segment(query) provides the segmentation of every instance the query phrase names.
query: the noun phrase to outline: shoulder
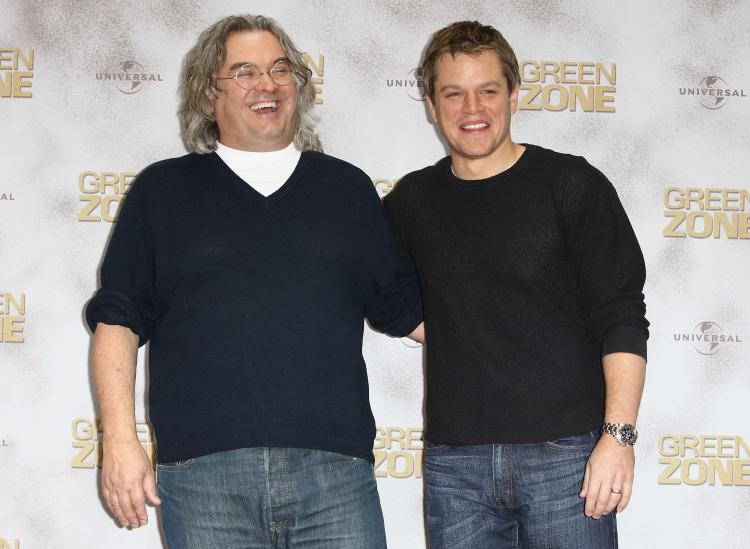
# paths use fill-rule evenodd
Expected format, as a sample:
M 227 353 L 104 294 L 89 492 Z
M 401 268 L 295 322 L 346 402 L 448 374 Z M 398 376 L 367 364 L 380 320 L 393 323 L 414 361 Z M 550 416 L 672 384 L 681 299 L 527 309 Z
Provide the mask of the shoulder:
M 409 173 L 400 179 L 391 192 L 387 194 L 383 202 L 390 207 L 398 207 L 410 202 L 426 192 L 438 180 L 443 178 L 447 170 L 447 166 L 450 161 L 450 157 L 444 157 L 435 164 Z
M 590 192 L 599 190 L 603 187 L 612 187 L 605 176 L 582 156 L 558 152 L 538 146 L 532 145 L 533 149 L 532 161 L 535 168 L 543 172 L 554 181 L 557 190 L 564 193 L 574 191 Z
M 313 169 L 313 174 L 328 180 L 337 181 L 366 181 L 371 183 L 370 179 L 365 172 L 356 166 L 348 162 L 330 155 L 316 151 L 307 151 L 303 153 L 307 158 L 310 165 Z

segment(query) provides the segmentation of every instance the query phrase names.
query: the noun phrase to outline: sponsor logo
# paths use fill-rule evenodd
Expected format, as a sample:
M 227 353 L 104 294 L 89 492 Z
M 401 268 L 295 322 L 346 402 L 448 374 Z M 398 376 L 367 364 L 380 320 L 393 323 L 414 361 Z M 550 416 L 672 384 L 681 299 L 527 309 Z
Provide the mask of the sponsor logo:
M 669 220 L 663 231 L 663 237 L 689 238 L 703 238 L 750 239 L 750 210 L 750 190 L 739 188 L 722 188 L 670 187 L 664 190 L 663 200 L 664 206 L 664 217 Z
M 133 172 L 109 172 L 85 171 L 80 173 L 78 181 L 79 199 L 82 204 L 78 216 L 78 222 L 99 222 L 104 221 L 112 223 L 116 221 L 122 200 L 132 185 L 137 174 Z
M 408 97 L 417 101 L 425 101 L 424 92 L 423 81 L 418 69 L 413 69 L 407 73 L 406 78 L 398 79 L 386 79 L 386 87 L 397 88 L 402 88 Z
M 731 98 L 738 97 L 747 97 L 744 89 L 731 88 L 722 77 L 715 75 L 710 75 L 705 77 L 694 87 L 683 87 L 679 88 L 680 95 L 696 97 L 700 105 L 709 110 L 716 110 L 725 106 Z
M 24 328 L 26 313 L 26 297 L 24 293 L 13 294 L 9 292 L 0 292 L 0 343 L 24 343 Z
M 375 476 L 381 478 L 389 477 L 401 479 L 410 477 L 419 478 L 423 477 L 422 460 L 422 452 L 423 448 L 421 428 L 387 427 L 378 427 L 373 448 L 375 460 Z
M 656 483 L 663 485 L 714 486 L 750 486 L 750 448 L 742 436 L 734 435 L 663 434 L 658 440 L 659 464 L 663 466 Z
M 0 201 L 16 201 L 15 197 L 12 192 L 4 192 L 0 193 Z
M 303 57 L 305 62 L 308 66 L 314 75 L 311 79 L 315 93 L 315 99 L 314 104 L 318 105 L 323 103 L 322 93 L 323 94 L 324 60 L 324 56 L 319 53 L 317 64 L 313 59 L 310 54 L 305 53 Z
M 697 324 L 691 333 L 674 333 L 673 337 L 675 341 L 686 342 L 690 342 L 695 350 L 702 355 L 712 355 L 719 351 L 719 349 L 728 344 L 742 343 L 741 335 L 728 333 L 721 329 L 719 325 L 711 321 L 704 321 Z
M 30 48 L 26 50 L 18 48 L 0 48 L 0 98 L 32 98 L 32 83 L 34 64 L 34 50 Z
M 112 69 L 96 73 L 96 79 L 102 81 L 109 82 L 121 93 L 130 95 L 140 92 L 148 84 L 155 82 L 164 82 L 161 74 L 148 71 L 143 65 L 136 61 L 132 60 L 126 60 L 121 62 Z
M 615 113 L 615 99 L 617 75 L 616 64 L 590 61 L 543 61 L 527 60 L 519 63 L 522 83 L 519 95 L 519 110 L 573 111 Z
M 101 468 L 102 449 L 100 444 L 102 431 L 98 421 L 87 418 L 74 418 L 71 427 L 73 455 L 70 462 L 71 467 L 75 469 L 88 469 Z M 136 425 L 136 431 L 138 439 L 152 462 L 152 466 L 155 467 L 156 445 L 153 441 L 153 435 L 151 425 L 143 420 L 137 420 Z

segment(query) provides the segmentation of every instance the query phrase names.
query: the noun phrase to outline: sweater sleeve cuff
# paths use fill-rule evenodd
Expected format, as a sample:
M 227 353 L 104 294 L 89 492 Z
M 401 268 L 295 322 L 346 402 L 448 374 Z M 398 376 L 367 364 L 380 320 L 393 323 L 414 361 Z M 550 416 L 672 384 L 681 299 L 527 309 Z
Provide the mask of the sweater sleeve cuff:
M 139 337 L 139 346 L 144 345 L 150 338 L 149 332 L 133 300 L 126 296 L 117 292 L 106 290 L 100 290 L 89 302 L 86 308 L 86 321 L 93 333 L 96 329 L 97 323 L 127 327 Z
M 403 316 L 396 325 L 386 330 L 391 336 L 398 337 L 405 337 L 412 333 L 423 321 L 422 304 L 420 299 L 419 306 L 415 306 L 409 314 Z
M 613 353 L 620 352 L 635 354 L 647 359 L 647 342 L 648 334 L 647 330 L 626 325 L 621 325 L 611 329 L 605 334 L 602 346 L 602 356 Z

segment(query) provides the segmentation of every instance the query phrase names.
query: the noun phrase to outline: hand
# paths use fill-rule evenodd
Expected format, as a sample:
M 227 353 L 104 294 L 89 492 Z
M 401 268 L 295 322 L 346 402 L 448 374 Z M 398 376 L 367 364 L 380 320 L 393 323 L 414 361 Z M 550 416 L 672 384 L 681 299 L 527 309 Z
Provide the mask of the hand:
M 587 462 L 582 489 L 578 497 L 585 498 L 585 515 L 597 519 L 611 512 L 616 507 L 618 513 L 623 511 L 628 504 L 632 493 L 635 460 L 633 446 L 620 446 L 613 436 L 603 433 Z M 612 492 L 613 489 L 622 493 L 620 494 Z
M 413 340 L 424 344 L 425 342 L 424 322 L 422 322 L 414 329 L 415 330 L 406 337 L 408 337 Z
M 151 462 L 139 441 L 135 439 L 127 442 L 117 442 L 105 443 L 103 450 L 103 456 L 101 480 L 102 495 L 109 509 L 121 526 L 135 528 L 148 524 L 148 518 L 145 505 L 146 501 L 150 504 L 155 506 L 161 503 L 156 491 L 156 484 Z

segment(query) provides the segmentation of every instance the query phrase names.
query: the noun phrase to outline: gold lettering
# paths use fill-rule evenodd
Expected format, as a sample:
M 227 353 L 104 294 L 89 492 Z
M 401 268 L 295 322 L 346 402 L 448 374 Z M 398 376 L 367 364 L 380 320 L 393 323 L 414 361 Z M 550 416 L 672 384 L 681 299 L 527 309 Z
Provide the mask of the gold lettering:
M 671 220 L 663 231 L 663 237 L 673 237 L 686 238 L 686 232 L 678 232 L 677 230 L 683 222 L 685 220 L 687 212 L 683 211 L 673 211 L 675 212 L 664 211 L 664 217 L 673 219 Z
M 521 91 L 526 91 L 526 93 L 520 96 L 519 105 L 519 110 L 541 110 L 542 106 L 537 103 L 532 103 L 540 94 L 542 90 L 541 84 L 535 83 L 530 84 L 521 84 Z
M 568 61 L 564 61 L 560 63 L 560 77 L 559 82 L 563 84 L 574 84 L 578 83 L 575 77 L 577 69 L 577 63 Z
M 608 104 L 614 103 L 615 97 L 609 94 L 614 94 L 617 89 L 613 86 L 596 86 L 594 89 L 594 103 L 596 112 L 615 112 L 615 107 Z
M 594 87 L 590 86 L 584 87 L 580 85 L 572 85 L 569 87 L 570 91 L 570 111 L 577 111 L 577 104 L 580 104 L 584 112 L 594 112 L 594 97 L 596 94 Z
M 540 78 L 540 69 L 539 64 L 535 61 L 523 61 L 520 66 L 521 77 L 522 83 L 534 82 L 538 82 Z M 527 73 L 526 68 L 531 66 L 531 70 Z
M 24 293 L 20 293 L 20 298 L 18 301 L 11 293 L 7 292 L 2 295 L 2 310 L 4 315 L 9 315 L 12 309 L 17 315 L 26 315 L 26 298 Z
M 706 238 L 712 235 L 713 229 L 713 220 L 712 216 L 704 211 L 689 211 L 687 218 L 687 231 L 688 235 L 694 238 Z M 703 227 L 700 231 L 697 227 L 697 221 L 698 219 L 702 220 Z
M 611 63 L 609 72 L 606 67 L 603 63 L 596 63 L 595 67 L 596 79 L 596 84 L 600 84 L 601 80 L 601 76 L 604 75 L 605 79 L 610 83 L 608 84 L 616 85 L 616 64 Z
M 733 472 L 732 461 L 723 462 L 719 459 L 708 459 L 708 484 L 712 486 L 716 484 L 716 479 L 717 475 L 722 486 L 733 485 Z
M 88 461 L 88 457 L 94 453 L 96 444 L 92 441 L 74 441 L 72 444 L 73 448 L 79 449 L 78 453 L 71 459 L 71 468 L 79 468 L 92 469 L 95 467 L 95 463 L 91 461 Z
M 705 435 L 700 437 L 698 450 L 699 452 L 699 456 L 704 458 L 709 457 L 717 457 L 716 450 L 716 437 L 709 435 Z
M 388 452 L 388 476 L 395 478 L 406 478 L 412 476 L 414 472 L 414 457 L 412 453 L 402 450 L 396 450 Z M 404 465 L 400 468 L 398 465 L 400 461 Z
M 674 473 L 680 468 L 680 459 L 675 457 L 671 457 L 667 458 L 659 458 L 659 464 L 666 466 L 659 475 L 657 480 L 658 484 L 667 485 L 676 485 L 680 484 L 680 480 L 676 478 L 671 478 Z
M 717 444 L 718 448 L 717 457 L 722 458 L 727 458 L 736 457 L 734 451 L 734 437 L 730 436 L 721 436 L 721 435 L 717 437 Z
M 671 187 L 666 189 L 664 195 L 664 206 L 669 209 L 684 209 L 685 207 L 684 195 L 681 189 L 675 187 Z M 673 201 L 673 196 L 676 194 L 677 199 Z
M 32 91 L 25 91 L 25 88 L 31 88 L 33 83 L 27 80 L 33 77 L 33 73 L 30 71 L 15 71 L 11 73 L 12 77 L 12 96 L 18 98 L 32 98 Z
M 384 450 L 376 450 L 373 452 L 375 460 L 374 468 L 376 477 L 382 478 L 387 476 L 387 470 L 385 471 L 380 469 L 381 467 L 386 461 L 388 457 L 388 452 Z
M 714 214 L 713 223 L 713 237 L 718 239 L 721 235 L 722 229 L 727 238 L 738 238 L 738 214 L 733 212 L 731 219 L 723 212 L 718 212 Z
M 558 75 L 560 68 L 559 63 L 552 61 L 541 61 L 540 81 L 544 84 L 547 80 L 547 76 L 551 76 L 553 81 L 559 84 L 559 79 Z
M 86 203 L 82 208 L 78 215 L 78 221 L 87 222 L 96 222 L 101 221 L 101 216 L 91 215 L 99 205 L 101 200 L 101 196 L 97 195 L 85 196 L 87 195 L 79 195 L 79 200 Z
M 24 339 L 22 334 L 23 330 L 24 317 L 18 316 L 2 316 L 2 332 L 0 335 L 0 341 L 11 343 L 23 343 Z
M 743 460 L 736 460 L 734 463 L 734 486 L 750 486 L 750 459 L 745 459 Z
M 561 111 L 566 109 L 568 105 L 568 92 L 565 86 L 558 84 L 551 84 L 543 86 L 542 95 L 542 105 L 546 110 L 555 111 Z M 558 93 L 558 102 L 553 104 L 552 96 L 553 91 Z
M 706 464 L 703 460 L 695 458 L 690 458 L 682 460 L 681 473 L 680 478 L 684 484 L 691 485 L 700 485 L 705 483 L 707 479 L 707 468 Z M 690 472 L 691 466 L 696 466 L 698 473 L 697 477 L 691 479 Z
M 592 62 L 582 62 L 578 64 L 578 84 L 594 84 L 599 82 L 594 79 L 594 70 L 595 64 Z
M 673 435 L 667 434 L 659 437 L 658 442 L 659 448 L 659 452 L 662 456 L 667 457 L 677 457 L 680 453 L 679 447 L 680 449 L 679 439 Z

